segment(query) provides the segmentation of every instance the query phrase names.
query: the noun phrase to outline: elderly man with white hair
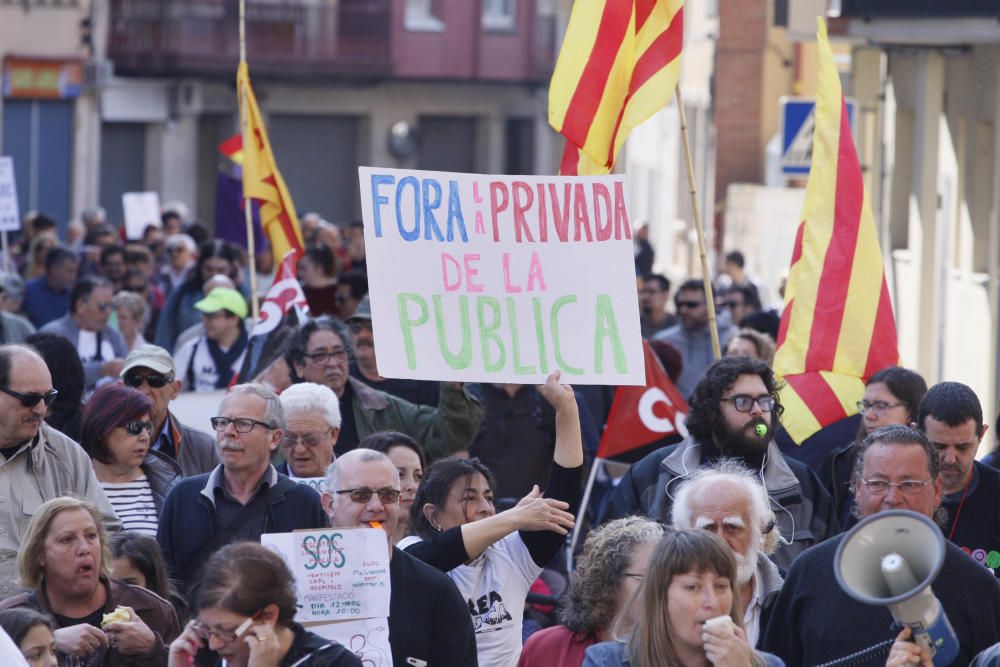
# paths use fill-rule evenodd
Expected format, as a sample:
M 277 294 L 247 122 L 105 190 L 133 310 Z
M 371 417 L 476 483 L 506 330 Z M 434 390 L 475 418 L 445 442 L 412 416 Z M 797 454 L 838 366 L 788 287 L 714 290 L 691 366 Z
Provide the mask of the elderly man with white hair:
M 337 396 L 329 387 L 315 383 L 300 383 L 291 386 L 279 396 L 285 413 L 286 428 L 280 442 L 280 452 L 285 461 L 278 468 L 279 472 L 288 475 L 294 482 L 314 478 L 322 478 L 335 458 L 334 447 L 340 433 L 341 415 Z M 317 489 L 321 494 L 324 489 Z
M 750 645 L 756 645 L 766 624 L 770 610 L 783 584 L 783 580 L 777 567 L 768 557 L 776 548 L 780 536 L 766 490 L 753 472 L 734 459 L 722 459 L 713 465 L 701 468 L 679 486 L 674 499 L 671 520 L 675 529 L 705 529 L 715 533 L 727 543 L 733 551 L 737 566 L 737 585 L 744 614 L 744 625 Z

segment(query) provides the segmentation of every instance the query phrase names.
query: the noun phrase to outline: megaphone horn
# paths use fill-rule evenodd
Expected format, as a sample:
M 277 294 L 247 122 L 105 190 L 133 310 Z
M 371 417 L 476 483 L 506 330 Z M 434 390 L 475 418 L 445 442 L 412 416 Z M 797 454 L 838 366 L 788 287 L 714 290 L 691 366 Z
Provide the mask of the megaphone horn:
M 954 660 L 958 652 L 957 638 L 939 602 L 931 590 L 931 585 L 944 564 L 946 550 L 944 538 L 937 526 L 926 516 L 907 510 L 890 510 L 867 517 L 844 536 L 836 551 L 834 566 L 837 582 L 847 595 L 865 604 L 887 606 L 896 621 L 911 628 L 914 641 L 924 647 L 933 659 L 935 667 L 944 667 Z

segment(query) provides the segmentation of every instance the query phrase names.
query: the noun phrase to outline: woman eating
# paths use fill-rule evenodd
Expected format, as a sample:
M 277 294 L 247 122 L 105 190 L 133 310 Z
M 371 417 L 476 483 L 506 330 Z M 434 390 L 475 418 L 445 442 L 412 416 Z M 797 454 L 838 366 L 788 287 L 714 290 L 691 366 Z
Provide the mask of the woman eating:
M 0 609 L 27 607 L 52 615 L 56 625 L 54 636 L 60 663 L 90 667 L 115 667 L 127 665 L 166 665 L 167 645 L 178 635 L 179 625 L 174 609 L 162 598 L 144 589 L 109 578 L 111 556 L 100 513 L 92 503 L 75 498 L 59 497 L 43 503 L 30 522 L 18 559 L 20 585 L 31 592 L 16 595 L 0 602 Z
M 627 639 L 597 644 L 587 649 L 583 667 L 709 667 L 781 667 L 785 663 L 775 656 L 755 651 L 750 645 L 743 629 L 736 588 L 736 564 L 730 548 L 716 535 L 704 530 L 683 530 L 670 533 L 657 544 L 636 595 L 640 605 L 635 625 Z

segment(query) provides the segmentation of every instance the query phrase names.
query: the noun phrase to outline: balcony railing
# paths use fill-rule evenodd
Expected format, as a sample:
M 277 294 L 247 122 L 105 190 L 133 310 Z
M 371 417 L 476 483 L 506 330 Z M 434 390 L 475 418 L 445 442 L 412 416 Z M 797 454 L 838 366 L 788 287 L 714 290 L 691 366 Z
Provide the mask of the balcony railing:
M 254 74 L 279 75 L 284 77 L 330 75 L 370 77 L 391 74 L 390 35 L 391 0 L 247 0 L 246 33 L 248 60 Z M 239 57 L 238 0 L 112 0 L 108 52 L 118 73 L 149 75 L 233 75 Z

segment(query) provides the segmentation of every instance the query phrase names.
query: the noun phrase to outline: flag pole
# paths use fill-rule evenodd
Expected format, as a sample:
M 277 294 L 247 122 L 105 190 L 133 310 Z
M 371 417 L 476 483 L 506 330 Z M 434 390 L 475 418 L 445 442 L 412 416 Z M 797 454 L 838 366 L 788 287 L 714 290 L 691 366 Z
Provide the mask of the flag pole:
M 595 482 L 598 465 L 603 463 L 604 459 L 599 458 L 595 458 L 593 462 L 585 489 L 583 495 L 578 515 L 576 519 L 571 537 L 569 552 L 567 555 L 567 562 L 568 572 L 573 572 L 573 558 L 585 518 L 593 486 Z
M 690 188 L 690 194 L 695 228 L 697 235 L 700 257 L 703 273 L 703 279 L 706 303 L 708 310 L 709 322 L 714 358 L 721 359 L 721 351 L 718 330 L 713 288 L 704 237 L 703 229 L 697 197 L 697 188 L 692 157 L 689 144 L 686 116 L 679 82 L 675 88 L 675 95 L 679 113 L 681 132 L 686 160 L 686 165 Z
M 248 262 L 250 285 L 250 300 L 252 316 L 255 323 L 259 318 L 259 305 L 257 299 L 257 287 L 255 245 L 253 225 L 253 212 L 252 199 L 246 195 L 245 179 L 246 161 L 243 166 L 244 186 L 243 191 L 247 239 Z M 250 154 L 246 147 L 250 146 L 249 127 L 247 96 L 246 85 L 240 85 L 240 117 L 242 142 L 245 157 Z M 246 0 L 239 0 L 239 44 L 240 64 L 244 65 L 246 61 L 246 32 L 245 28 Z

